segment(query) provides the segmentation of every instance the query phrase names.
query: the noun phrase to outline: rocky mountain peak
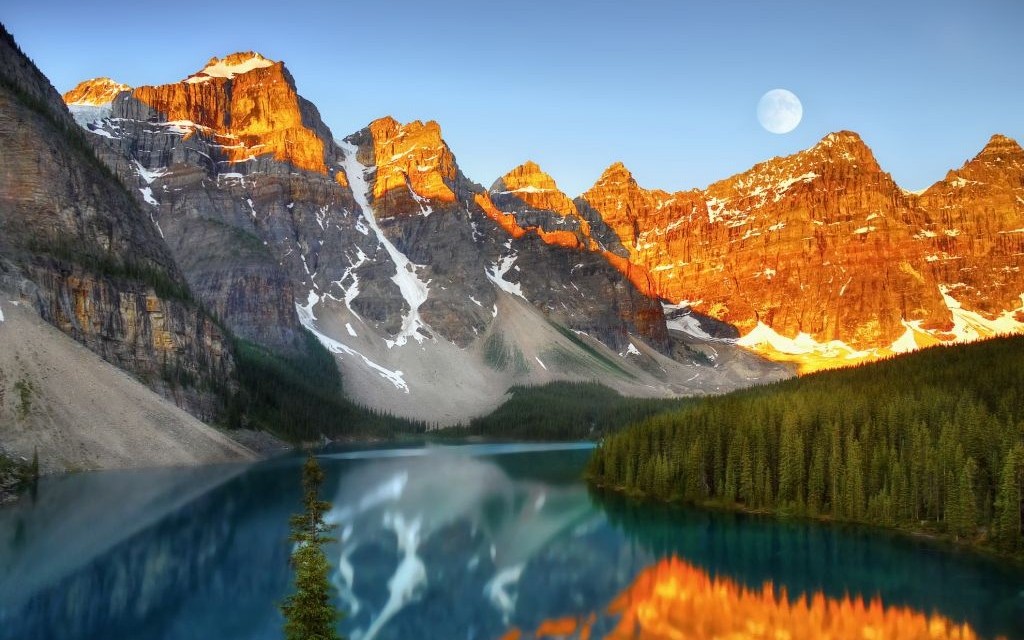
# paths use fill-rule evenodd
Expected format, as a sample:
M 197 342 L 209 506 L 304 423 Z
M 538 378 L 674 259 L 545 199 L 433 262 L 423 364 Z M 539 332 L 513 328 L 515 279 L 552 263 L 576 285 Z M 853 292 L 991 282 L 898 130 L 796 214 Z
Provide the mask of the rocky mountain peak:
M 184 80 L 187 83 L 204 83 L 216 78 L 232 79 L 239 75 L 247 73 L 256 69 L 267 68 L 278 63 L 267 58 L 256 52 L 249 51 L 232 53 L 222 58 L 212 57 L 204 68 Z
M 1021 153 L 1022 149 L 1019 143 L 1015 140 L 1002 134 L 996 133 L 991 136 L 982 153 L 989 151 L 994 152 L 1005 151 L 1012 153 Z
M 978 161 L 991 163 L 1002 164 L 1006 167 L 1024 167 L 1024 150 L 1016 140 L 1000 134 L 994 134 L 972 162 Z
M 870 148 L 858 134 L 851 131 L 843 130 L 826 135 L 812 148 L 789 157 L 797 157 L 812 161 L 823 161 L 829 163 L 848 164 L 856 164 L 862 169 L 880 172 L 881 168 Z
M 495 182 L 489 190 L 492 195 L 509 195 L 519 199 L 528 206 L 537 209 L 553 211 L 562 216 L 579 216 L 577 208 L 564 192 L 559 189 L 554 179 L 544 171 L 534 161 L 528 161 L 513 169 Z
M 443 139 L 440 126 L 434 121 L 423 122 L 418 120 L 403 124 L 389 116 L 374 121 L 367 127 L 373 143 L 373 160 L 378 169 L 374 183 L 374 199 L 381 200 L 391 192 L 404 197 L 411 197 L 418 202 L 428 199 L 444 203 L 455 202 L 453 187 L 457 177 L 457 168 L 454 156 Z
M 839 130 L 841 131 L 832 132 L 826 135 L 819 141 L 818 146 L 836 146 L 859 147 L 867 147 L 860 135 L 854 131 L 846 130 Z
M 98 77 L 81 82 L 62 96 L 67 105 L 84 106 L 99 106 L 111 103 L 118 93 L 131 90 L 130 86 L 115 81 L 107 77 Z
M 595 184 L 595 187 L 613 184 L 637 184 L 630 170 L 620 161 L 616 161 L 603 172 Z
M 274 62 L 255 52 L 244 52 L 211 59 L 203 69 L 181 82 L 162 85 L 136 87 L 131 93 L 132 103 L 117 107 L 118 117 L 137 121 L 158 120 L 166 123 L 176 132 L 187 137 L 197 133 L 209 139 L 231 164 L 247 162 L 257 157 L 271 155 L 276 160 L 290 163 L 295 168 L 324 174 L 329 173 L 324 152 L 332 144 L 329 130 L 323 125 L 315 108 L 297 94 L 294 81 L 281 62 Z
M 980 152 L 958 169 L 949 171 L 943 180 L 936 183 L 924 193 L 928 196 L 934 196 L 938 194 L 948 194 L 965 189 L 969 192 L 988 191 L 992 189 L 1005 190 L 1010 202 L 1014 203 L 1018 194 L 1014 192 L 1019 189 L 1024 191 L 1024 150 L 1015 140 L 1000 134 L 994 134 Z

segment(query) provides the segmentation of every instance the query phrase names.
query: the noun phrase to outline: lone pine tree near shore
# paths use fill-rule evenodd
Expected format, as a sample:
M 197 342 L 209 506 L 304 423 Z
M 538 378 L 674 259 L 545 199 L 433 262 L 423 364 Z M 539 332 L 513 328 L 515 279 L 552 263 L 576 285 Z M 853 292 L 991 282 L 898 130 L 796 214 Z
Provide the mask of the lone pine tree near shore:
M 310 455 L 303 466 L 304 512 L 292 516 L 290 540 L 296 545 L 291 561 L 295 571 L 295 593 L 287 597 L 281 607 L 285 620 L 284 630 L 286 640 L 342 640 L 336 628 L 342 614 L 331 603 L 332 589 L 328 576 L 329 565 L 322 546 L 334 540 L 326 534 L 334 527 L 325 523 L 323 518 L 331 503 L 319 499 L 319 491 L 324 479 L 324 473 L 314 456 Z

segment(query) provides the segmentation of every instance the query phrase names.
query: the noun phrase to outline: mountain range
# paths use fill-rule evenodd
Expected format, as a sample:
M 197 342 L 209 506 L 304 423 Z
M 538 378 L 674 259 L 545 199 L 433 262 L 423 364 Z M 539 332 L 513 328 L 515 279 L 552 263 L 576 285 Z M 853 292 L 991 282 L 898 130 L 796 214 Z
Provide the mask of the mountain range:
M 14 300 L 175 405 L 211 423 L 224 413 L 234 384 L 237 339 L 288 359 L 309 356 L 308 331 L 336 357 L 347 397 L 363 405 L 443 425 L 493 409 L 512 385 L 596 379 L 628 395 L 659 397 L 717 393 L 819 369 L 868 361 L 942 342 L 965 340 L 1024 330 L 1024 152 L 1015 141 L 995 134 L 977 155 L 921 193 L 905 192 L 879 165 L 866 143 L 852 131 L 830 133 L 808 151 L 770 160 L 704 188 L 672 193 L 641 187 L 623 164 L 612 164 L 584 194 L 571 198 L 534 162 L 524 162 L 485 187 L 463 174 L 437 123 L 381 118 L 344 137 L 335 137 L 313 104 L 301 97 L 286 65 L 250 51 L 214 59 L 178 83 L 131 87 L 105 77 L 84 81 L 61 98 L 4 31 L 0 118 L 0 216 L 3 310 Z

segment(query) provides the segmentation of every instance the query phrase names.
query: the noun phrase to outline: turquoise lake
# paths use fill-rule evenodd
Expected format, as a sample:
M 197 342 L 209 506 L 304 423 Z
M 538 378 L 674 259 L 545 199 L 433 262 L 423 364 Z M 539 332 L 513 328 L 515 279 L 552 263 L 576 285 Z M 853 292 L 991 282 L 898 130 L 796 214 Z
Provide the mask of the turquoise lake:
M 341 630 L 351 639 L 497 639 L 511 627 L 533 629 L 544 620 L 601 611 L 644 570 L 664 558 L 676 556 L 701 570 L 755 588 L 769 581 L 795 595 L 821 592 L 831 597 L 858 596 L 970 623 L 983 637 L 1024 638 L 1024 569 L 924 541 L 874 530 L 637 504 L 591 494 L 579 478 L 591 451 L 589 444 L 539 445 L 484 444 L 326 451 L 319 456 L 327 478 L 323 497 L 331 501 L 339 542 L 328 549 L 341 607 L 348 613 Z M 299 509 L 301 456 L 287 456 L 252 465 L 87 473 L 44 479 L 35 496 L 0 510 L 0 639 L 281 639 L 279 604 L 290 588 L 288 518 Z

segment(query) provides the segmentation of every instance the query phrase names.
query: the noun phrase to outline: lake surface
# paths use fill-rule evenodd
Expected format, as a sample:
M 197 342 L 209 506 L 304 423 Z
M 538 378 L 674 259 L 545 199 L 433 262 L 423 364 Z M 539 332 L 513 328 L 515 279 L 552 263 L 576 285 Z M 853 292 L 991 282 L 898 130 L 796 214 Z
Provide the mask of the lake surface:
M 1024 638 L 1024 570 L 907 538 L 860 529 L 641 505 L 591 495 L 579 478 L 591 449 L 582 445 L 481 445 L 325 452 L 320 457 L 327 478 L 323 497 L 332 501 L 339 542 L 329 550 L 342 607 L 349 613 L 341 629 L 353 639 L 498 639 L 512 627 L 535 630 L 546 620 L 599 614 L 643 572 L 665 558 L 677 557 L 700 572 L 756 589 L 768 582 L 792 596 L 821 592 L 830 598 L 861 596 L 970 624 L 984 637 Z M 0 639 L 104 639 L 280 638 L 282 621 L 276 606 L 289 590 L 288 516 L 299 509 L 301 457 L 285 457 L 249 466 L 91 473 L 44 479 L 36 497 L 0 511 Z M 599 618 L 592 629 L 597 637 L 615 621 Z

